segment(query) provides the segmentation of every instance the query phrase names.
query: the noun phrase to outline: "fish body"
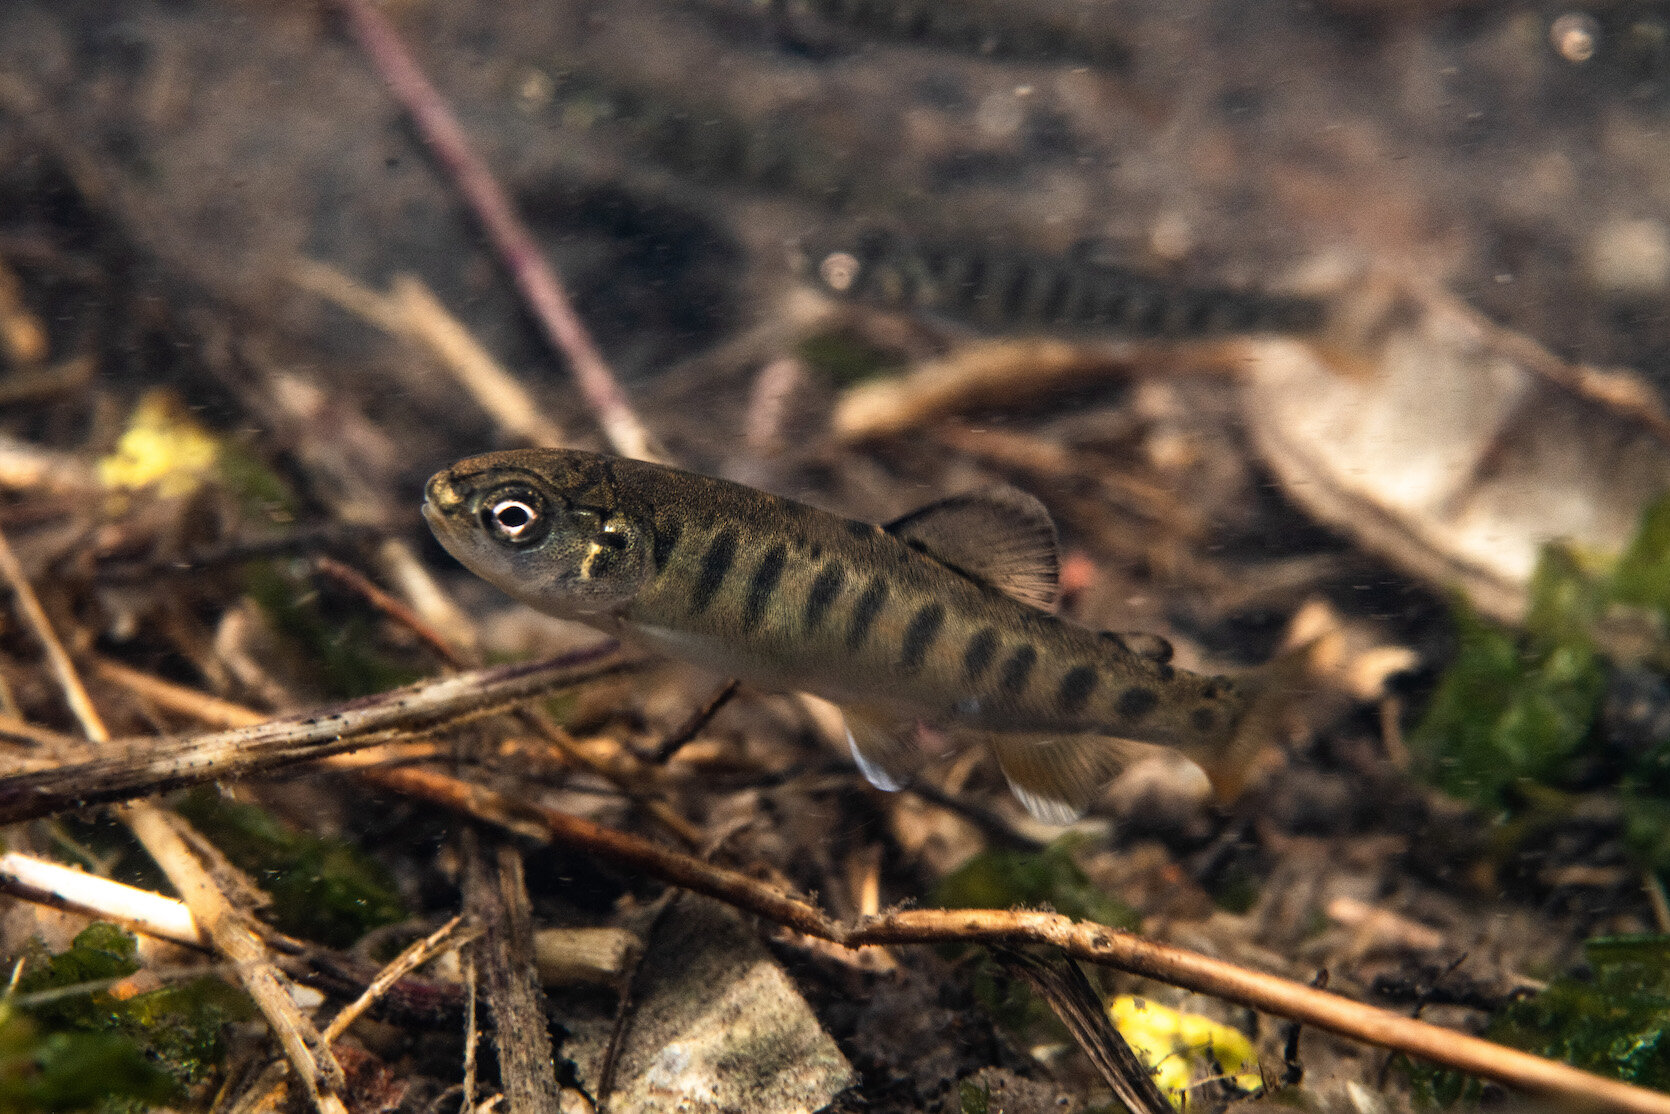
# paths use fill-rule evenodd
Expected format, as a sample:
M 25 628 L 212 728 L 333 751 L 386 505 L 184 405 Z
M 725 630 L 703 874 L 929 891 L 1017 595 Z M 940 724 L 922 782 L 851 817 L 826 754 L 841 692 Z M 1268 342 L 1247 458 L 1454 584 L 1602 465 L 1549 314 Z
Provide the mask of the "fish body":
M 811 246 L 802 262 L 828 293 L 896 310 L 932 313 L 990 331 L 1032 330 L 1141 338 L 1193 339 L 1254 332 L 1301 333 L 1318 329 L 1327 318 L 1320 300 L 1249 289 L 1192 286 L 1093 261 L 1079 253 L 1063 257 L 1035 254 L 1009 246 L 908 239 L 881 229 L 865 229 L 843 245 Z
M 1122 738 L 1169 744 L 1206 757 L 1223 749 L 1240 715 L 1241 699 L 1232 681 L 1174 668 L 1163 639 L 1090 631 L 1049 614 L 1056 592 L 1056 537 L 1048 515 L 1034 498 L 1007 488 L 954 497 L 882 527 L 846 518 L 745 486 L 667 467 L 580 451 L 539 449 L 503 452 L 467 459 L 429 480 L 423 513 L 440 542 L 466 566 L 522 602 L 765 688 L 811 691 L 843 707 L 858 764 L 876 785 L 897 789 L 920 759 L 913 737 L 918 723 L 991 744 L 1020 799 L 1036 814 L 1056 822 L 1075 816 L 1120 763 Z

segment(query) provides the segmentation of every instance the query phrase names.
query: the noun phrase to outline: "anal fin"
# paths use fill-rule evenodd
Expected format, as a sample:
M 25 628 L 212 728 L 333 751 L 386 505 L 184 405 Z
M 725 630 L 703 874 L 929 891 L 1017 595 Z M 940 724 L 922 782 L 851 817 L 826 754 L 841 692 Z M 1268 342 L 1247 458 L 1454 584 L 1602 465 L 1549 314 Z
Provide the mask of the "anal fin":
M 921 752 L 914 742 L 916 724 L 884 711 L 845 705 L 842 709 L 845 720 L 848 743 L 856 765 L 870 783 L 884 792 L 898 792 L 910 781 L 921 765 Z
M 1066 825 L 1080 818 L 1096 795 L 1143 745 L 1110 736 L 1091 734 L 1049 737 L 1023 733 L 994 732 L 983 735 L 995 754 L 1015 797 L 1035 819 L 1047 824 Z

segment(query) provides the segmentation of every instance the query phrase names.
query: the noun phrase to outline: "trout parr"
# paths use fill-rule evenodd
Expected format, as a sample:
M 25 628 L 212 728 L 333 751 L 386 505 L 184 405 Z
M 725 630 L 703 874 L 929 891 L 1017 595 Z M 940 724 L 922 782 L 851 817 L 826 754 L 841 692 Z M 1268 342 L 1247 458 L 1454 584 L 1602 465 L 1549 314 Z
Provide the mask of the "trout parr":
M 746 486 L 658 465 L 581 451 L 530 448 L 471 457 L 429 479 L 423 513 L 436 538 L 461 563 L 506 593 L 546 613 L 583 622 L 637 644 L 770 689 L 809 691 L 842 706 L 852 753 L 867 779 L 884 790 L 898 789 L 919 765 L 918 724 L 991 746 L 1017 798 L 1039 819 L 1060 824 L 1076 818 L 1127 757 L 1129 739 L 1175 746 L 1207 766 L 1228 747 L 1244 703 L 1233 682 L 1172 667 L 1170 645 L 1156 636 L 1090 631 L 1051 615 L 1057 594 L 1057 538 L 1051 517 L 1034 497 L 1003 486 L 940 501 L 884 526 L 855 521 Z

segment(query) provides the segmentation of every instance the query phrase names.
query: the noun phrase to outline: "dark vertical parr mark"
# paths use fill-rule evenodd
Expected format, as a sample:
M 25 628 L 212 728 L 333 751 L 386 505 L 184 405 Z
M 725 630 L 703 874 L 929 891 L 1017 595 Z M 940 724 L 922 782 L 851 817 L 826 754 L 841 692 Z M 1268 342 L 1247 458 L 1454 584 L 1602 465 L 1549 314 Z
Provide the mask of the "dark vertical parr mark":
M 945 619 L 945 609 L 940 603 L 930 603 L 919 609 L 912 618 L 904 633 L 900 661 L 900 669 L 907 674 L 919 671 L 923 664 L 926 655 L 939 633 Z
M 804 619 L 807 634 L 813 633 L 819 627 L 841 589 L 845 579 L 845 570 L 839 561 L 832 561 L 818 573 L 811 586 L 805 608 Z
M 768 550 L 749 581 L 743 615 L 743 631 L 753 631 L 758 627 L 764 616 L 766 608 L 784 572 L 788 548 L 781 543 Z
M 1076 714 L 1084 708 L 1099 679 L 1097 671 L 1091 666 L 1078 666 L 1068 671 L 1061 681 L 1058 692 L 1058 698 L 1063 710 L 1070 714 Z
M 1159 705 L 1159 696 L 1154 690 L 1140 686 L 1134 686 L 1125 690 L 1116 701 L 1115 708 L 1118 714 L 1126 720 L 1138 721 L 1149 715 Z
M 992 628 L 986 627 L 977 632 L 969 641 L 965 650 L 963 662 L 966 681 L 971 682 L 977 681 L 989 667 L 995 655 L 998 641 L 996 633 Z
M 1001 687 L 1011 695 L 1018 695 L 1025 687 L 1038 656 L 1036 649 L 1031 644 L 1023 644 L 1015 649 L 1003 665 L 1000 677 Z
M 735 560 L 737 538 L 734 530 L 728 528 L 720 531 L 711 541 L 703 557 L 698 580 L 691 597 L 691 615 L 699 615 L 711 604 Z
M 676 547 L 682 532 L 682 523 L 676 518 L 669 518 L 664 521 L 660 520 L 653 522 L 653 558 L 655 562 L 657 574 L 665 570 L 672 553 Z
M 855 605 L 851 622 L 847 634 L 846 644 L 849 652 L 857 651 L 863 644 L 888 595 L 889 589 L 885 581 L 879 577 L 871 581 Z

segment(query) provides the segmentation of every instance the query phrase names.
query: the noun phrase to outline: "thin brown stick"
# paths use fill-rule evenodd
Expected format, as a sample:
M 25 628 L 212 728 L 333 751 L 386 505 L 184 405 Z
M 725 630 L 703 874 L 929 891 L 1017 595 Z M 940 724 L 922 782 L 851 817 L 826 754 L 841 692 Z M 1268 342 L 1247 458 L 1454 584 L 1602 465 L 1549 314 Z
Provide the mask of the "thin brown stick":
M 537 818 L 551 840 L 578 848 L 614 864 L 717 899 L 800 933 L 846 946 L 955 943 L 1051 945 L 1072 958 L 1107 966 L 1267 1012 L 1568 1104 L 1572 1109 L 1608 1109 L 1645 1114 L 1670 1114 L 1670 1097 L 1353 1000 L 1313 987 L 1088 922 L 1076 922 L 1059 914 L 995 910 L 905 910 L 844 922 L 833 919 L 812 904 L 751 877 L 550 808 L 517 804 L 507 798 L 428 770 L 400 769 L 378 771 L 382 784 L 471 813 L 482 803 L 524 819 Z
M 18 610 L 37 638 L 70 709 L 87 738 L 97 743 L 108 742 L 109 736 L 101 719 L 37 596 L 28 582 L 26 574 L 4 534 L 0 531 L 0 576 L 11 585 Z
M 664 739 L 649 757 L 649 761 L 657 765 L 664 764 L 709 723 L 721 708 L 733 698 L 740 686 L 740 681 L 732 678 L 721 685 L 704 705 L 699 708 L 682 724 Z
M 258 725 L 184 737 L 125 740 L 112 745 L 109 753 L 72 765 L 0 778 L 0 824 L 97 804 L 108 803 L 223 778 L 237 777 L 384 742 L 443 724 L 476 719 L 565 688 L 630 670 L 636 663 L 624 657 L 614 643 L 607 643 L 541 662 L 486 668 L 428 681 L 316 711 L 269 720 Z
M 1109 1019 L 1096 993 L 1077 965 L 1070 961 L 1054 964 L 1036 956 L 1001 946 L 990 951 L 1011 975 L 1018 975 L 1044 997 L 1126 1109 L 1143 1114 L 1173 1114 L 1173 1107 L 1158 1087 L 1149 1069 Z
M 477 217 L 533 315 L 553 345 L 568 358 L 577 384 L 612 447 L 623 456 L 658 461 L 646 430 L 570 302 L 562 283 L 500 185 L 474 150 L 454 114 L 404 46 L 390 21 L 368 0 L 336 0 L 354 36 Z
M 335 1042 L 349 1026 L 396 983 L 440 952 L 458 945 L 463 917 L 460 913 L 428 936 L 414 942 L 380 970 L 358 998 L 338 1012 L 321 1034 L 325 1042 Z
M 588 752 L 544 713 L 531 707 L 517 710 L 517 717 L 557 748 L 563 760 L 611 782 L 688 848 L 701 845 L 702 831 L 664 801 L 637 788 L 641 768 L 623 752 L 626 768 L 618 768 Z M 102 676 L 170 710 L 195 717 L 212 725 L 230 728 L 246 728 L 273 722 L 254 710 L 192 690 L 101 658 L 95 663 Z M 370 749 L 372 736 L 362 740 L 368 749 L 329 755 L 319 760 L 335 768 L 360 770 L 378 760 L 386 751 Z M 210 749 L 221 745 L 218 735 L 194 737 Z M 176 756 L 168 761 L 169 768 L 194 766 L 198 763 Z M 501 814 L 493 822 L 515 826 L 514 819 Z M 432 743 L 416 742 L 401 744 L 408 748 L 437 745 Z M 181 741 L 182 755 L 191 752 L 192 743 Z M 0 778 L 0 796 L 4 796 L 8 781 Z
M 377 585 L 356 568 L 328 556 L 315 557 L 315 566 L 319 572 L 361 596 L 373 607 L 414 634 L 444 662 L 456 668 L 464 666 L 464 660 L 447 639 L 426 622 L 407 604 Z
M 1581 1109 L 1610 1109 L 1647 1114 L 1670 1114 L 1670 1096 L 1611 1080 L 1550 1060 L 1354 1001 L 1326 991 L 1095 924 L 1046 913 L 994 910 L 906 910 L 845 922 L 836 921 L 811 904 L 747 876 L 552 809 L 536 809 L 551 839 L 728 903 L 796 931 L 848 946 L 948 943 L 1048 944 L 1074 958 L 1107 966 L 1272 1013 L 1532 1093 L 1548 1096 Z M 436 774 L 428 789 L 452 793 Z M 390 771 L 409 776 L 427 771 Z
M 212 940 L 215 950 L 235 965 L 239 980 L 268 1021 L 319 1114 L 347 1114 L 339 1094 L 347 1087 L 344 1072 L 316 1029 L 296 1004 L 288 979 L 277 968 L 259 934 L 220 888 L 188 843 L 189 824 L 153 805 L 144 802 L 119 808 L 116 813 L 181 896 L 197 925 Z M 20 612 L 45 652 L 66 699 L 88 739 L 103 745 L 111 738 L 4 534 L 0 531 L 0 575 L 10 584 Z
M 470 947 L 481 967 L 506 1103 L 510 1110 L 555 1114 L 559 1107 L 559 1088 L 554 1069 L 553 1049 L 543 1006 L 543 996 L 534 976 L 531 912 L 520 855 L 511 846 L 483 847 L 472 829 L 464 830 L 464 892 L 472 921 L 481 929 L 481 937 Z

